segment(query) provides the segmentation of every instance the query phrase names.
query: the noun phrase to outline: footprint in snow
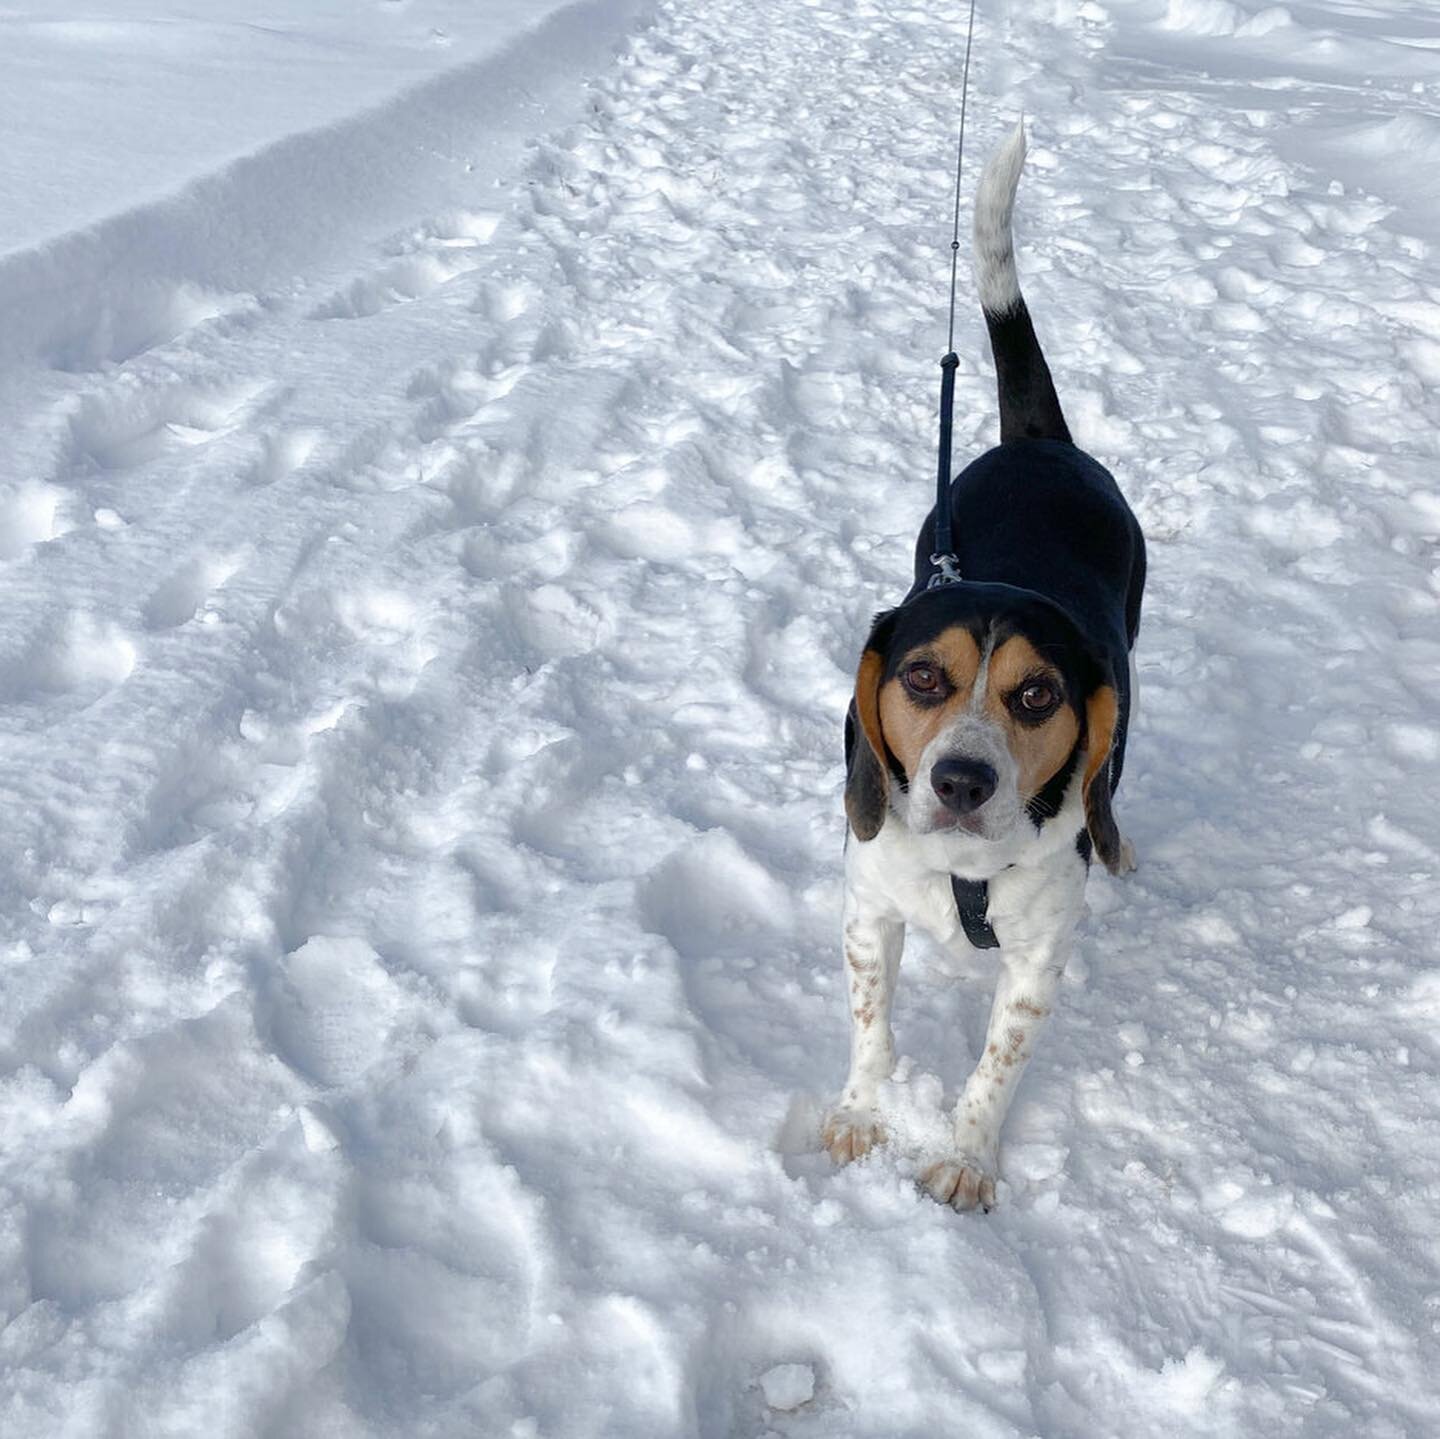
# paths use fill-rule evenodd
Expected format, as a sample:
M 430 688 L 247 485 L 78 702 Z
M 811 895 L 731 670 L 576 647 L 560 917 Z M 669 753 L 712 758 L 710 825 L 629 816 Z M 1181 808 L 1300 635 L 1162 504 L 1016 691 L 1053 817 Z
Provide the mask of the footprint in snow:
M 121 627 L 80 610 L 54 616 L 43 624 L 20 653 L 0 663 L 0 700 L 19 701 L 41 700 L 53 696 L 68 696 L 87 705 L 125 680 L 134 669 L 138 656 L 137 646 Z
M 173 1331 L 224 1343 L 281 1310 L 306 1281 L 305 1268 L 323 1251 L 334 1227 L 342 1160 L 316 1158 L 334 1153 L 340 1143 L 321 1105 L 307 1105 L 298 1110 L 296 1123 L 285 1126 L 237 1164 L 228 1184 L 211 1197 L 211 1205 L 190 1237 L 185 1255 L 164 1273 L 159 1304 Z M 338 1320 L 342 1332 L 350 1308 L 340 1295 Z
M 769 953 L 790 929 L 794 905 L 785 889 L 729 835 L 717 829 L 667 858 L 638 886 L 637 901 L 641 922 L 646 929 L 667 939 L 679 955 L 692 962 Z
M 490 241 L 500 221 L 497 215 L 462 212 L 435 223 L 408 237 L 395 257 L 372 273 L 358 278 L 319 304 L 309 316 L 316 320 L 359 319 L 374 316 L 391 307 L 425 297 L 458 276 L 476 268 L 480 261 L 477 252 Z
M 838 1406 L 827 1364 L 806 1347 L 785 1357 L 764 1353 L 765 1341 L 756 1334 L 737 1334 L 733 1345 L 727 1347 L 732 1357 L 703 1368 L 697 1376 L 698 1399 L 707 1411 L 728 1411 L 725 1433 L 767 1439 L 835 1432 Z M 728 1326 L 716 1326 L 723 1332 Z
M 39 482 L 29 482 L 19 486 L 0 499 L 0 561 L 19 559 L 34 546 L 57 538 L 75 527 L 67 518 L 67 492 L 55 486 Z
M 540 288 L 531 281 L 488 281 L 483 284 L 471 306 L 472 313 L 499 325 L 508 324 L 518 319 L 529 310 L 535 307 L 541 296 Z
M 154 591 L 144 609 L 144 622 L 152 632 L 173 629 L 193 619 L 211 594 L 226 583 L 243 565 L 247 557 L 244 553 L 223 554 L 201 551 L 185 563 Z
M 253 487 L 273 484 L 300 469 L 312 455 L 321 438 L 319 432 L 306 429 L 276 430 L 261 436 L 260 453 L 249 471 L 248 481 Z
M 243 752 L 233 743 L 216 742 L 215 736 L 185 741 L 168 752 L 133 829 L 135 852 L 140 855 L 182 847 L 248 818 L 256 808 L 260 771 L 244 762 Z
M 272 662 L 283 672 L 303 671 L 318 661 L 339 661 L 361 677 L 366 687 L 392 699 L 404 699 L 412 690 L 437 651 L 430 637 L 426 612 L 409 595 L 397 589 L 365 587 L 337 591 L 318 586 L 288 597 L 274 610 L 271 623 L 283 649 Z
M 525 646 L 544 660 L 574 657 L 596 649 L 610 636 L 613 627 L 609 619 L 585 601 L 558 584 L 544 584 L 534 588 L 518 586 L 507 589 L 505 601 L 512 628 Z
M 145 464 L 174 449 L 202 446 L 235 427 L 253 400 L 267 387 L 262 383 L 214 387 L 179 385 L 161 389 L 125 385 L 87 398 L 69 424 L 77 458 L 105 471 L 122 471 Z
M 495 525 L 515 502 L 525 497 L 536 479 L 535 468 L 522 451 L 497 448 L 477 439 L 463 449 L 455 449 L 430 483 L 449 497 L 452 508 L 445 527 L 452 530 Z M 484 570 L 485 577 L 497 577 L 525 569 L 532 561 L 497 555 L 497 565 Z M 522 547 L 511 543 L 513 535 L 495 536 L 502 550 Z M 534 532 L 527 532 L 526 540 L 534 540 Z
M 240 297 L 205 290 L 192 284 L 155 283 L 129 288 L 100 307 L 56 342 L 47 359 L 56 370 L 73 373 L 93 372 L 122 364 L 179 337 L 204 322 L 235 311 L 243 302 Z
M 40 1186 L 27 1218 L 27 1268 L 31 1300 L 51 1299 L 70 1312 L 141 1289 L 169 1270 L 190 1209 L 175 1202 L 178 1193 L 198 1199 L 218 1197 L 238 1160 L 262 1145 L 295 1095 L 295 1082 L 258 1041 L 245 999 L 233 994 L 203 1015 L 158 1026 L 141 1037 L 121 1040 L 84 1065 L 73 1081 L 66 1122 L 57 1126 L 57 1142 L 66 1146 L 65 1171 L 74 1182 Z
M 760 1375 L 758 1382 L 769 1409 L 782 1412 L 791 1412 L 809 1403 L 815 1396 L 815 1371 L 809 1363 L 786 1363 L 773 1366 Z
M 276 631 L 284 640 L 313 649 L 346 648 L 358 640 L 384 645 L 393 644 L 414 634 L 420 616 L 412 599 L 401 591 L 374 587 L 335 590 L 317 586 L 287 598 L 276 609 L 272 620 Z
M 518 358 L 511 347 L 499 341 L 487 343 L 473 360 L 447 361 L 439 365 L 422 367 L 412 378 L 407 388 L 407 398 L 423 401 L 414 427 L 421 442 L 430 443 L 477 418 L 489 418 L 481 413 L 509 395 L 529 371 L 529 349 L 523 346 Z

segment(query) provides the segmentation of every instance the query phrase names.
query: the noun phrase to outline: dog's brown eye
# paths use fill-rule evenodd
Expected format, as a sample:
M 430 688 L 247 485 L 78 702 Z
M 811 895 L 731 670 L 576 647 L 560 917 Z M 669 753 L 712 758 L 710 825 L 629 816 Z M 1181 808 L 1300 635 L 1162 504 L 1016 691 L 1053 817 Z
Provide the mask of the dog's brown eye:
M 908 687 L 917 694 L 930 695 L 935 693 L 941 688 L 941 679 L 938 671 L 934 666 L 923 664 L 911 665 L 905 674 L 905 680 Z
M 1037 681 L 1027 685 L 1020 691 L 1019 700 L 1021 708 L 1030 715 L 1040 715 L 1054 708 L 1058 702 L 1058 696 L 1053 686 L 1047 682 Z

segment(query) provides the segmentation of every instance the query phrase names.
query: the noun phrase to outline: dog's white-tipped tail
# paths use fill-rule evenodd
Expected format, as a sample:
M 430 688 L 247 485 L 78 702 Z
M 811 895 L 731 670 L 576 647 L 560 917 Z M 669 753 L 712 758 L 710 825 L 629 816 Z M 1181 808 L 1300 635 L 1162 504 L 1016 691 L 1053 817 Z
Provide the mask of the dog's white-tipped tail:
M 973 261 L 974 273 L 982 309 L 988 315 L 1004 315 L 1021 299 L 1014 257 L 1012 219 L 1015 198 L 1026 152 L 1026 136 L 1023 118 L 991 156 L 981 176 L 975 199 Z
M 973 261 L 975 277 L 996 366 L 1002 442 L 1027 438 L 1070 441 L 1070 435 L 1017 278 L 1012 228 L 1014 202 L 1027 146 L 1023 120 L 993 154 L 980 178 L 975 204 Z

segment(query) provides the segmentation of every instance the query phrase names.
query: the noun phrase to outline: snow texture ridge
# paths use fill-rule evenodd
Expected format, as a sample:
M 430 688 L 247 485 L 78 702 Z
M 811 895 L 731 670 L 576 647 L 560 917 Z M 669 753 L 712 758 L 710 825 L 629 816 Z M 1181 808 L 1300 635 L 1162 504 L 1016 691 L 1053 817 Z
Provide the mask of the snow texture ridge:
M 1403 1439 L 1440 1432 L 1438 930 L 1440 306 L 1436 198 L 1398 169 L 1385 131 L 1433 140 L 1440 24 L 1427 0 L 1262 5 L 1256 0 L 983 0 L 976 25 L 972 156 L 989 153 L 1024 109 L 1032 135 L 1017 237 L 1029 300 L 1076 439 L 1116 472 L 1146 529 L 1152 568 L 1122 803 L 1143 867 L 1122 883 L 1097 872 L 1063 997 L 1009 1117 L 998 1209 L 962 1218 L 917 1193 L 913 1164 L 981 1038 L 993 974 L 914 948 L 896 1005 L 902 1064 L 886 1099 L 897 1147 L 835 1173 L 817 1145 L 822 1106 L 843 1077 L 848 1033 L 839 949 L 841 724 L 869 615 L 902 594 L 929 487 L 949 253 L 948 180 L 964 18 L 892 0 L 661 0 L 651 16 L 599 2 L 536 34 L 487 96 L 437 77 L 436 107 L 360 122 L 304 135 L 0 268 L 9 331 L 0 358 L 0 898 L 0 1431 L 7 1436 L 564 1436 L 1343 1436 Z M 996 435 L 983 325 L 960 297 L 956 458 Z M 454 105 L 459 131 L 443 164 L 416 158 Z

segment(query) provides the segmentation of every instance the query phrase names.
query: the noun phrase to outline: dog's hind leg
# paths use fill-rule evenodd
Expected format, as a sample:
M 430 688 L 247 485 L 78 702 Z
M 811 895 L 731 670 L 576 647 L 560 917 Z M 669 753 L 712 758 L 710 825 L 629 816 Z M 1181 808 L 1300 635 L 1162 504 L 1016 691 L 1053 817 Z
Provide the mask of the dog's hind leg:
M 891 1076 L 896 1061 L 890 1017 L 894 989 L 904 938 L 903 922 L 869 912 L 861 900 L 847 890 L 844 917 L 844 952 L 851 1021 L 851 1053 L 849 1074 L 839 1102 L 827 1118 L 822 1133 L 823 1144 L 838 1165 L 861 1157 L 886 1137 L 875 1109 L 879 1085 Z

